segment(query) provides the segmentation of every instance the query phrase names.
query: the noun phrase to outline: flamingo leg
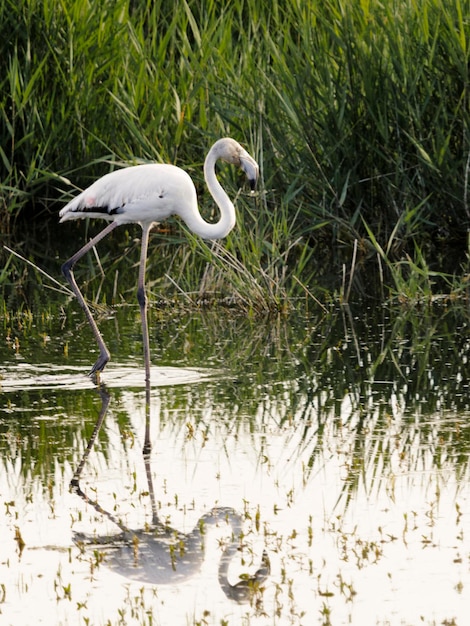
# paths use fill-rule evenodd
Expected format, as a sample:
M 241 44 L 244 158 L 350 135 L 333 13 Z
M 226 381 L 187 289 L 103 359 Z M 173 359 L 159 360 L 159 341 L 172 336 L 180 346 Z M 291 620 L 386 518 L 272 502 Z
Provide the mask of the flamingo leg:
M 144 455 L 148 455 L 151 449 L 150 436 L 150 359 L 149 336 L 147 314 L 147 305 L 148 301 L 145 289 L 145 276 L 149 235 L 150 230 L 153 224 L 142 224 L 141 256 L 139 270 L 137 297 L 139 303 L 142 327 L 143 349 L 145 368 L 146 408 L 146 418 L 145 437 L 143 451 Z
M 98 419 L 96 423 L 92 434 L 88 442 L 87 447 L 79 464 L 73 475 L 70 484 L 70 488 L 80 495 L 84 495 L 79 486 L 82 471 L 89 456 L 102 425 L 107 412 L 110 400 L 110 395 L 106 388 L 102 384 L 97 388 L 101 397 L 102 403 Z
M 72 289 L 87 318 L 99 347 L 100 355 L 90 372 L 89 375 L 99 374 L 104 368 L 109 360 L 110 354 L 88 306 L 82 294 L 77 285 L 73 272 L 73 268 L 76 262 L 80 259 L 100 241 L 118 226 L 117 222 L 112 222 L 79 250 L 69 259 L 62 265 L 62 272 Z

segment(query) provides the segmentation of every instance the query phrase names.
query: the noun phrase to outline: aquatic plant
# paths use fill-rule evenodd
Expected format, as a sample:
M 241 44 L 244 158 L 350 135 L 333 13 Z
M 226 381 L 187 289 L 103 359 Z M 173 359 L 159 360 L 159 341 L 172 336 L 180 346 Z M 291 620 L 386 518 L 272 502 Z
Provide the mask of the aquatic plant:
M 0 61 L 0 226 L 18 252 L 49 270 L 57 270 L 54 259 L 66 257 L 64 238 L 54 235 L 58 209 L 75 193 L 71 186 L 83 187 L 110 169 L 143 161 L 169 161 L 183 166 L 202 183 L 201 161 L 213 139 L 228 134 L 242 141 L 261 163 L 262 181 L 256 213 L 245 220 L 226 244 L 252 283 L 259 278 L 268 308 L 277 308 L 285 296 L 340 292 L 348 300 L 366 293 L 371 270 L 378 274 L 375 240 L 387 253 L 387 263 L 401 263 L 420 249 L 424 264 L 433 271 L 459 274 L 467 249 L 465 234 L 470 217 L 468 189 L 470 166 L 468 0 L 438 0 L 352 3 L 341 0 L 303 3 L 236 0 L 228 4 L 187 0 L 146 2 L 20 1 L 5 0 L 0 10 L 2 37 Z M 158 248 L 154 263 L 161 277 L 160 263 L 183 264 L 187 286 L 165 280 L 166 290 L 219 292 L 220 274 L 213 272 L 215 283 L 208 288 L 207 255 L 191 254 L 191 247 L 178 255 L 171 244 L 181 240 L 180 226 L 172 223 L 164 227 L 171 240 Z M 8 253 L 1 251 L 6 266 L 0 279 L 5 290 L 18 282 L 18 273 Z M 117 242 L 99 252 L 104 260 L 114 244 L 132 248 L 132 233 L 124 243 Z M 242 197 L 237 208 L 240 216 L 248 209 Z M 126 273 L 120 269 L 119 286 L 126 284 Z M 39 241 L 24 234 L 26 224 Z M 233 275 L 221 289 L 225 293 L 233 280 Z

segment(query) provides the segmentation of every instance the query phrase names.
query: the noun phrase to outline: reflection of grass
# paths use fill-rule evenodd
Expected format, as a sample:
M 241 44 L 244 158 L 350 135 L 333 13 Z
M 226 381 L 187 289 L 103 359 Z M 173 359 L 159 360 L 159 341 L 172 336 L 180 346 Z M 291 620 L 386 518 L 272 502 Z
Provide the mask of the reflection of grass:
M 351 315 L 344 318 L 343 336 L 334 349 L 328 349 L 315 378 L 306 379 L 305 396 L 310 398 L 310 411 L 305 410 L 305 418 L 318 429 L 309 465 L 313 466 L 316 455 L 322 450 L 324 441 L 338 441 L 337 451 L 343 458 L 345 471 L 344 494 L 348 499 L 361 483 L 368 490 L 376 490 L 377 484 L 396 473 L 446 467 L 460 476 L 467 473 L 469 468 L 470 428 L 468 424 L 468 380 L 466 319 L 450 310 L 425 308 L 419 317 L 412 311 L 390 310 L 390 317 L 357 319 Z M 312 437 L 312 429 L 305 430 Z
M 66 392 L 46 390 L 35 390 L 3 394 L 7 402 L 6 410 L 0 411 L 0 449 L 3 462 L 14 464 L 21 460 L 21 472 L 26 476 L 39 477 L 47 481 L 49 477 L 54 475 L 54 469 L 58 463 L 62 468 L 67 463 L 75 463 L 77 455 L 81 453 L 92 428 L 92 420 L 100 403 L 94 392 Z M 106 451 L 106 434 L 104 430 L 100 437 Z
M 159 363 L 213 367 L 227 372 L 227 376 L 198 385 L 157 388 L 151 395 L 156 409 L 153 458 L 159 510 L 166 519 L 189 522 L 200 506 L 228 485 L 224 475 L 213 477 L 214 492 L 204 480 L 218 469 L 212 458 L 233 453 L 253 466 L 254 483 L 262 476 L 255 500 L 245 495 L 246 484 L 237 485 L 236 496 L 244 499 L 247 525 L 262 533 L 275 566 L 269 583 L 244 616 L 243 623 L 257 623 L 267 612 L 272 623 L 309 623 L 319 616 L 323 624 L 333 623 L 344 606 L 353 615 L 357 605 L 370 602 L 370 588 L 363 583 L 382 575 L 380 592 L 391 603 L 412 572 L 427 579 L 426 556 L 447 558 L 446 578 L 459 594 L 466 581 L 464 536 L 467 511 L 457 489 L 467 489 L 469 478 L 470 431 L 468 391 L 468 318 L 464 310 L 422 306 L 418 312 L 397 306 L 363 311 L 342 307 L 321 318 L 278 316 L 264 324 L 244 316 L 222 318 L 217 312 L 165 315 L 153 308 L 151 315 L 152 358 Z M 100 396 L 91 390 L 73 392 L 56 390 L 1 394 L 10 404 L 0 409 L 0 465 L 7 485 L 15 480 L 24 490 L 31 520 L 52 523 L 58 498 L 63 495 L 61 468 L 75 469 L 100 409 Z M 109 505 L 118 518 L 151 517 L 141 460 L 141 443 L 135 435 L 135 413 L 144 414 L 144 392 L 112 390 L 110 409 L 86 472 L 86 484 Z M 105 579 L 105 556 L 96 550 L 83 574 L 73 549 L 63 554 L 62 569 L 40 571 L 56 594 L 58 607 L 66 603 L 86 621 L 97 623 L 155 621 L 172 600 L 155 586 L 118 586 L 97 617 L 94 612 L 95 578 Z M 86 326 L 79 335 L 73 318 L 31 313 L 2 319 L 0 347 L 3 363 L 20 358 L 32 363 L 53 359 L 58 363 L 68 360 L 57 337 L 67 335 L 69 358 L 86 362 L 90 345 Z M 114 358 L 140 364 L 140 329 L 137 309 L 121 306 L 102 327 L 113 338 Z M 76 510 L 73 505 L 58 522 L 75 530 L 82 524 L 91 532 L 108 531 L 101 517 L 88 505 Z M 8 496 L 3 504 L 7 518 L 20 534 L 11 533 L 10 544 L 24 538 L 26 555 L 32 544 L 20 502 Z M 191 605 L 186 622 L 195 625 L 211 619 L 204 606 Z M 22 592 L 23 600 L 32 597 L 40 578 L 34 570 Z M 170 476 L 170 460 L 188 470 L 188 480 Z M 403 485 L 420 496 L 419 501 L 401 499 Z M 7 576 L 3 596 L 15 598 L 13 585 Z M 194 491 L 191 472 L 202 480 Z M 303 586 L 310 591 L 307 599 L 296 591 Z M 20 352 L 11 354 L 15 336 Z M 51 563 L 58 550 L 47 550 Z M 429 575 L 439 576 L 439 563 Z M 29 567 L 24 554 L 20 568 Z M 51 338 L 44 347 L 44 334 Z M 238 462 L 233 475 L 238 479 Z
M 420 314 L 397 307 L 362 312 L 359 318 L 353 309 L 342 308 L 322 318 L 278 317 L 264 324 L 243 316 L 221 318 L 217 312 L 166 317 L 154 308 L 150 320 L 152 355 L 154 364 L 208 367 L 221 370 L 228 375 L 214 383 L 158 389 L 162 423 L 171 421 L 177 431 L 186 431 L 189 424 L 201 441 L 210 433 L 214 423 L 234 434 L 247 427 L 255 434 L 273 428 L 288 431 L 297 442 L 299 455 L 310 449 L 305 466 L 306 477 L 323 447 L 336 440 L 337 452 L 344 456 L 345 490 L 354 491 L 365 475 L 376 481 L 396 469 L 416 469 L 421 464 L 450 467 L 460 476 L 468 471 L 470 432 L 469 422 L 459 416 L 469 413 L 466 316 L 455 309 L 422 307 Z M 2 445 L 13 451 L 20 448 L 25 467 L 34 467 L 34 472 L 47 473 L 57 455 L 72 460 L 96 417 L 98 397 L 90 391 L 72 393 L 64 391 L 27 391 L 7 395 L 8 414 L 2 413 Z M 78 359 L 85 364 L 90 358 L 86 326 L 81 333 L 73 332 L 74 319 L 61 320 L 60 330 L 55 317 L 34 316 L 4 320 L 3 359 L 17 342 L 19 356 L 33 363 L 49 358 L 57 363 Z M 141 339 L 137 310 L 125 306 L 115 311 L 112 319 L 102 321 L 103 333 L 112 336 L 113 359 L 131 361 L 141 368 Z M 130 416 L 116 406 L 113 410 L 123 433 L 131 433 Z M 64 355 L 62 343 L 56 340 L 60 333 L 68 343 L 68 357 Z M 44 334 L 52 338 L 45 344 Z

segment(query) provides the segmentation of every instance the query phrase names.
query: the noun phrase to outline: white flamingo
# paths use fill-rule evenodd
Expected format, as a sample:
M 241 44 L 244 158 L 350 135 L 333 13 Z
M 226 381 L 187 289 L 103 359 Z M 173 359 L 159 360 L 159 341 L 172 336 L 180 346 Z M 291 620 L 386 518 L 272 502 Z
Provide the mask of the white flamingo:
M 204 165 L 204 174 L 207 186 L 220 211 L 220 220 L 216 223 L 208 223 L 200 215 L 195 187 L 189 175 L 183 170 L 171 164 L 146 164 L 124 168 L 103 176 L 66 205 L 59 213 L 60 222 L 82 218 L 101 218 L 112 222 L 63 264 L 62 271 L 85 313 L 99 347 L 100 354 L 89 375 L 99 376 L 109 360 L 110 354 L 83 296 L 76 283 L 73 273 L 73 267 L 78 260 L 120 224 L 137 223 L 142 227 L 141 256 L 139 271 L 137 296 L 141 315 L 147 388 L 150 380 L 150 364 L 147 316 L 147 299 L 145 291 L 145 272 L 149 235 L 152 227 L 172 215 L 178 215 L 194 233 L 206 239 L 224 238 L 234 227 L 236 220 L 234 205 L 216 178 L 215 163 L 220 159 L 241 168 L 245 173 L 253 190 L 257 181 L 259 169 L 256 162 L 241 145 L 231 138 L 222 138 L 214 143 L 207 155 Z
M 185 581 L 199 573 L 206 558 L 205 550 L 208 526 L 227 524 L 230 529 L 231 538 L 220 556 L 218 571 L 218 581 L 226 596 L 238 602 L 246 602 L 253 598 L 253 594 L 267 579 L 270 574 L 270 561 L 267 551 L 263 550 L 261 564 L 253 576 L 244 576 L 235 585 L 229 582 L 230 565 L 244 543 L 243 517 L 231 507 L 215 507 L 200 518 L 194 528 L 188 533 L 181 532 L 171 527 L 160 519 L 154 488 L 150 459 L 150 442 L 147 428 L 144 446 L 144 462 L 153 520 L 145 522 L 144 528 L 132 529 L 126 526 L 113 513 L 102 508 L 98 501 L 91 498 L 80 487 L 81 476 L 106 416 L 111 397 L 105 387 L 99 386 L 102 406 L 92 434 L 78 466 L 70 482 L 71 490 L 120 529 L 122 533 L 102 535 L 79 533 L 74 533 L 74 541 L 83 550 L 89 546 L 105 554 L 105 563 L 127 579 L 153 584 L 172 584 Z
M 231 507 L 215 507 L 200 518 L 193 529 L 187 533 L 181 532 L 163 523 L 154 514 L 152 522 L 146 524 L 144 529 L 129 529 L 104 510 L 98 503 L 87 498 L 80 488 L 75 486 L 75 492 L 100 513 L 105 515 L 123 531 L 118 534 L 105 535 L 74 533 L 73 541 L 83 550 L 87 548 L 97 549 L 103 554 L 105 565 L 127 579 L 155 585 L 174 584 L 185 582 L 199 573 L 205 561 L 208 529 L 212 526 L 227 526 L 230 539 L 225 545 L 218 564 L 218 582 L 225 596 L 240 603 L 248 602 L 252 598 L 256 590 L 268 579 L 271 569 L 270 561 L 267 551 L 263 550 L 260 567 L 250 577 L 246 574 L 235 584 L 229 583 L 229 572 L 231 563 L 240 552 L 243 544 L 243 517 Z

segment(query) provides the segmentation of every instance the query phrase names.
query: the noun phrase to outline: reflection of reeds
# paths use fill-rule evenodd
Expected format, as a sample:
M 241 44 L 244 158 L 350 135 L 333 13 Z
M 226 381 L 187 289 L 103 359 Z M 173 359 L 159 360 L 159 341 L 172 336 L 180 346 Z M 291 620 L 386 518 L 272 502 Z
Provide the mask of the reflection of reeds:
M 352 308 L 343 307 L 322 318 L 276 316 L 265 323 L 244 316 L 223 318 L 215 311 L 166 319 L 154 310 L 150 320 L 152 355 L 155 363 L 213 368 L 224 373 L 221 378 L 192 385 L 162 387 L 152 393 L 158 401 L 158 423 L 176 436 L 181 445 L 203 446 L 216 430 L 221 439 L 251 433 L 253 452 L 269 463 L 269 433 L 283 437 L 290 448 L 290 464 L 302 459 L 305 481 L 329 453 L 342 457 L 345 495 L 353 493 L 359 484 L 369 490 L 396 472 L 445 467 L 459 476 L 468 474 L 470 443 L 468 387 L 468 320 L 455 309 L 422 307 L 420 313 L 395 307 L 357 312 Z M 75 463 L 96 418 L 98 396 L 87 389 L 75 392 L 38 390 L 4 394 L 8 401 L 8 420 L 0 420 L 2 456 L 4 464 L 22 458 L 21 472 L 47 476 L 58 457 Z M 44 329 L 52 338 L 60 333 L 50 318 L 34 318 L 20 328 L 20 321 L 9 318 L 7 333 L 17 336 L 20 357 L 43 363 L 45 357 L 64 361 L 60 345 L 43 344 Z M 103 332 L 114 337 L 113 353 L 116 359 L 140 358 L 139 317 L 132 307 L 116 309 L 114 319 L 103 321 Z M 125 445 L 135 445 L 131 412 L 144 410 L 144 402 L 139 393 L 126 392 L 132 404 L 122 402 L 123 392 L 113 389 L 109 420 L 115 420 Z M 73 319 L 66 320 L 60 332 L 69 345 L 69 359 L 89 359 L 87 340 L 76 335 Z M 106 455 L 106 424 L 100 433 Z

